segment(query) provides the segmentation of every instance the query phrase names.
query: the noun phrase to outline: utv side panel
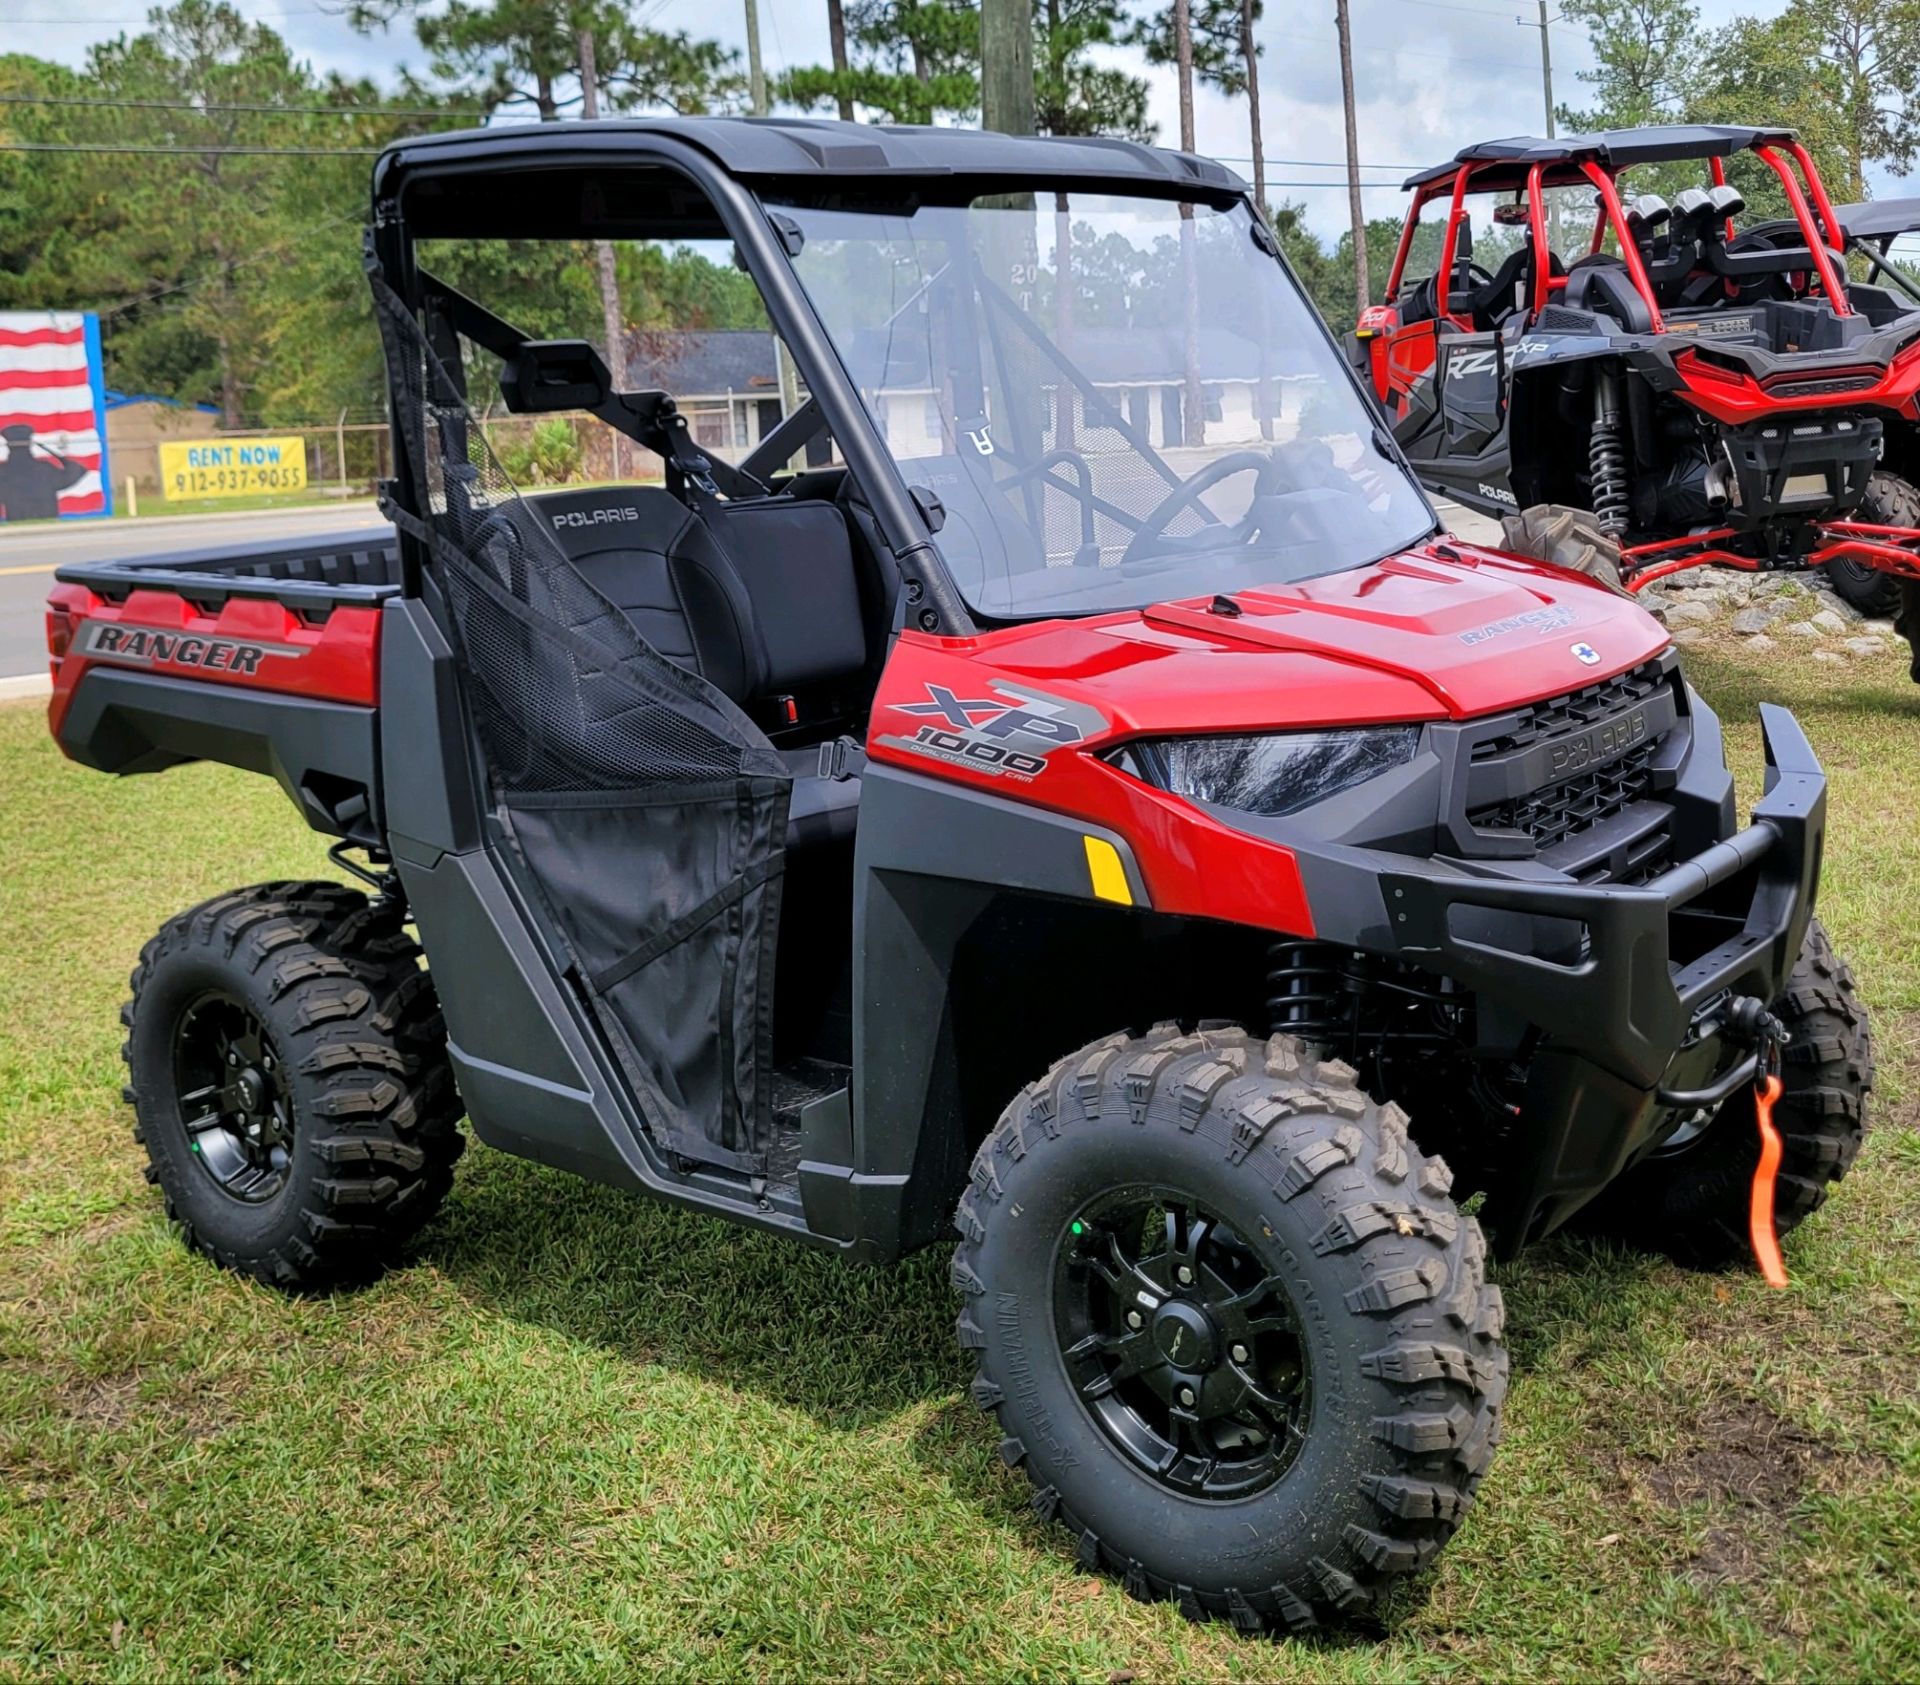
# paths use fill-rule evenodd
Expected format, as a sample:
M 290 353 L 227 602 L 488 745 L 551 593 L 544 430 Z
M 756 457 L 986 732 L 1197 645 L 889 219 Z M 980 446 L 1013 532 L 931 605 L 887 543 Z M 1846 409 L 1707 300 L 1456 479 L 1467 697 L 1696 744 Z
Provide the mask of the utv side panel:
M 1004 896 L 1046 897 L 1090 907 L 1096 904 L 1087 850 L 1089 836 L 1114 848 L 1135 909 L 1149 908 L 1144 882 L 1128 843 L 1116 833 L 948 783 L 869 763 L 863 786 L 855 862 L 853 1159 L 844 1167 L 802 1162 L 801 1175 L 809 1219 L 840 1225 L 863 1257 L 889 1258 L 944 1238 L 975 1139 L 961 1089 L 953 988 L 957 950 L 971 928 Z M 1089 1038 L 1067 1031 L 1050 1058 Z M 1046 1066 L 1044 1058 L 1013 1081 L 1032 1080 Z
M 95 666 L 75 689 L 58 729 L 58 741 L 69 758 L 97 770 L 125 774 L 152 772 L 199 759 L 271 775 L 316 830 L 355 841 L 377 843 L 383 832 L 376 709 L 211 685 L 201 681 Z

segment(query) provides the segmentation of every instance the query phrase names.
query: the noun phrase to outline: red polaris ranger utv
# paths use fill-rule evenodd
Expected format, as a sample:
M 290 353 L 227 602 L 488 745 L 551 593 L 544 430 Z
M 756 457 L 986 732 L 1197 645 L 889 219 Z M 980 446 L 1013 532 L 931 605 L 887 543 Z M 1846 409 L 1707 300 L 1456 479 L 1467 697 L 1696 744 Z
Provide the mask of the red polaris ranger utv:
M 367 262 L 388 362 L 396 451 L 392 541 L 64 569 L 50 609 L 56 738 L 76 761 L 127 774 L 205 758 L 270 772 L 371 894 L 320 881 L 243 888 L 177 917 L 141 953 L 127 1015 L 128 1099 L 170 1214 L 217 1261 L 288 1289 L 326 1289 L 381 1269 L 448 1193 L 462 1112 L 492 1146 L 877 1263 L 949 1235 L 974 1396 L 1090 1568 L 1252 1630 L 1362 1612 L 1460 1526 L 1494 1450 L 1509 1368 L 1473 1194 L 1508 1251 L 1572 1220 L 1709 1263 L 1761 1249 L 1815 1208 L 1858 1150 L 1870 1073 L 1865 1016 L 1812 914 L 1825 826 L 1824 776 L 1790 715 L 1766 708 L 1767 790 L 1740 830 L 1719 731 L 1651 617 L 1586 577 L 1451 543 L 1232 175 L 1202 159 L 1124 144 L 802 122 L 664 121 L 545 125 L 400 142 L 376 165 Z M 514 327 L 512 277 L 597 242 L 663 241 L 764 302 L 766 327 L 735 342 L 731 400 L 691 340 L 649 335 L 621 377 L 564 320 Z M 495 463 L 478 411 L 586 417 L 660 475 L 518 495 Z
M 1354 351 L 1402 446 L 1426 485 L 1503 520 L 1509 548 L 1591 572 L 1630 591 L 1703 563 L 1747 570 L 1824 567 L 1837 591 L 1869 614 L 1899 614 L 1920 674 L 1920 317 L 1912 287 L 1836 214 L 1809 155 L 1790 130 L 1673 126 L 1546 139 L 1524 137 L 1480 143 L 1405 182 L 1412 197 L 1385 299 L 1360 317 Z M 1729 178 L 1729 163 L 1786 205 L 1788 216 L 1740 225 L 1747 197 Z M 1488 200 L 1495 249 L 1476 262 L 1472 207 Z M 1847 251 L 1858 250 L 1875 281 L 1847 282 Z

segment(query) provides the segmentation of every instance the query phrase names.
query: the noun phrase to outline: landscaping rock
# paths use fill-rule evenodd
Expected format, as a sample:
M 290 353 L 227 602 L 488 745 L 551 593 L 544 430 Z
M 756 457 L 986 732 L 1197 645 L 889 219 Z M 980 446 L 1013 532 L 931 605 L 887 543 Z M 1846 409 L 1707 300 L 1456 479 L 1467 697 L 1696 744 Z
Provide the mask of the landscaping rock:
M 1686 647 L 1706 642 L 1707 632 L 1696 626 L 1686 626 L 1672 633 L 1672 642 L 1679 646 Z
M 1775 640 L 1763 632 L 1750 637 L 1747 643 L 1747 648 L 1754 651 L 1764 652 L 1774 650 L 1777 646 Z
M 1799 621 L 1788 624 L 1784 629 L 1788 634 L 1807 639 L 1817 639 L 1823 636 L 1821 629 L 1810 621 Z
M 1862 635 L 1870 635 L 1882 637 L 1891 640 L 1899 635 L 1894 621 L 1886 619 L 1865 620 L 1858 629 Z
M 1697 625 L 1709 622 L 1716 618 L 1715 608 L 1695 598 L 1689 598 L 1663 605 L 1664 614 L 1669 624 L 1686 624 Z M 1655 609 L 1656 614 L 1663 609 Z
M 1840 616 L 1842 620 L 1850 624 L 1865 619 L 1861 612 L 1829 589 L 1823 587 L 1815 588 L 1814 594 L 1823 610 L 1829 610 Z
M 1745 636 L 1751 636 L 1762 633 L 1784 610 L 1770 605 L 1755 604 L 1741 610 L 1733 619 L 1731 629 L 1734 633 Z
M 1878 638 L 1857 637 L 1846 640 L 1844 647 L 1849 654 L 1856 656 L 1867 656 L 1884 654 L 1887 646 Z
M 1811 624 L 1824 634 L 1840 634 L 1849 630 L 1849 622 L 1830 608 L 1823 608 L 1812 616 Z
M 1812 652 L 1812 659 L 1823 664 L 1843 664 L 1844 658 L 1837 653 L 1829 649 L 1820 649 Z

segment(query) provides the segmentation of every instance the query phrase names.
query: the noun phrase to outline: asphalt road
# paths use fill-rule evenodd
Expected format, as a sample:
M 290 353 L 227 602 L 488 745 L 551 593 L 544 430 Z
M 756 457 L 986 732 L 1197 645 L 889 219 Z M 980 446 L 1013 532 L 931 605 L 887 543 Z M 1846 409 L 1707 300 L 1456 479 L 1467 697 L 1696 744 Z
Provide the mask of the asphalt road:
M 125 520 L 39 523 L 12 531 L 0 525 L 0 679 L 46 672 L 43 608 L 56 566 L 71 562 L 116 560 L 258 541 L 264 545 L 297 538 L 386 525 L 370 501 L 290 510 Z
M 43 606 L 56 566 L 69 562 L 112 560 L 260 541 L 264 544 L 385 524 L 371 502 L 281 511 L 256 511 L 222 515 L 38 524 L 12 532 L 0 525 L 0 679 L 46 673 Z M 1498 536 L 1497 524 L 1443 501 L 1440 506 L 1452 529 L 1464 538 L 1483 541 Z

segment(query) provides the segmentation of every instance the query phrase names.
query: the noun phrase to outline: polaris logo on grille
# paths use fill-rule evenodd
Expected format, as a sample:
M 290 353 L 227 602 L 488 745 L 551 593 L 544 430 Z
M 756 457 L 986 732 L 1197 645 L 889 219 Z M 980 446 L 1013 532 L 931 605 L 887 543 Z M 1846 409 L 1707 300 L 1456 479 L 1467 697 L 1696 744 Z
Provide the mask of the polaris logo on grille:
M 1570 645 L 1570 651 L 1582 664 L 1590 666 L 1599 664 L 1602 659 L 1598 651 L 1585 641 Z
M 637 507 L 628 506 L 616 508 L 600 508 L 559 513 L 550 518 L 555 529 L 592 527 L 597 525 L 640 521 L 641 513 Z

